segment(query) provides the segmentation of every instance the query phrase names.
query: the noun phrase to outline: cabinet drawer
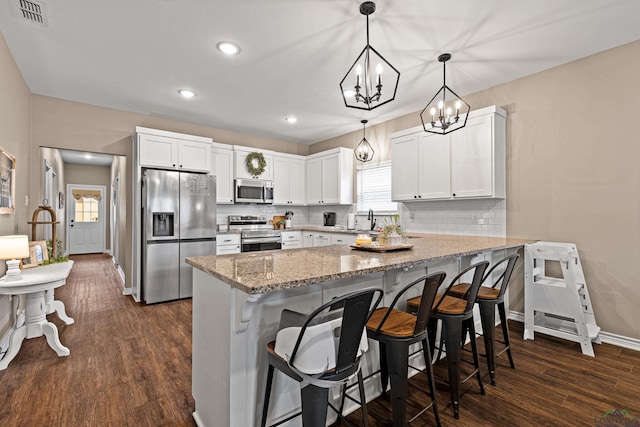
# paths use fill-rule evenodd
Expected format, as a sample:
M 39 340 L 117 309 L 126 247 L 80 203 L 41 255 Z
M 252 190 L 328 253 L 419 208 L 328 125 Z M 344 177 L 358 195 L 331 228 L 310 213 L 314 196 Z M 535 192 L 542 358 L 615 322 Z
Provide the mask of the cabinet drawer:
M 241 238 L 240 234 L 218 234 L 216 240 L 217 246 L 230 245 L 239 245 L 240 243 Z

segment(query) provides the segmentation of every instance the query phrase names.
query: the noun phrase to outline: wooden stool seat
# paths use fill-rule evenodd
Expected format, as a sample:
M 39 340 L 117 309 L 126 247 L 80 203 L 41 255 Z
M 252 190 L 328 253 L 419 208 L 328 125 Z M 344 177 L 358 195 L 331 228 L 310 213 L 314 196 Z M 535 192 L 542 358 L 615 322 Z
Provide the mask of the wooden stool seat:
M 436 313 L 439 313 L 453 315 L 460 315 L 464 313 L 466 308 L 466 302 L 465 300 L 447 295 L 437 295 L 433 304 L 434 309 L 437 305 Z M 415 297 L 407 300 L 407 309 L 412 312 L 416 310 L 420 306 L 421 297 Z
M 400 310 L 393 309 L 389 314 L 388 318 L 382 326 L 380 332 L 387 335 L 395 337 L 411 337 L 414 333 L 416 320 L 416 316 Z M 375 331 L 381 323 L 382 319 L 387 311 L 387 307 L 376 309 L 367 324 L 367 329 L 371 331 Z
M 478 291 L 477 299 L 490 300 L 498 298 L 501 289 L 497 289 L 486 286 L 481 286 Z M 460 298 L 464 298 L 468 291 L 470 284 L 465 283 L 461 283 L 452 287 L 448 292 L 449 295 L 454 296 Z

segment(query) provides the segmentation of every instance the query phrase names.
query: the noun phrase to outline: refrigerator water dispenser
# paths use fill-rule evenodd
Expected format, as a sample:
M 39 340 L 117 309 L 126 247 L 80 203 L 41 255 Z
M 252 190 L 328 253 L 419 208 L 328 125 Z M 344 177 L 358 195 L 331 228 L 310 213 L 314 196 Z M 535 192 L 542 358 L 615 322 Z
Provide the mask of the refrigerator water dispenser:
M 153 236 L 166 237 L 174 236 L 174 212 L 153 212 Z

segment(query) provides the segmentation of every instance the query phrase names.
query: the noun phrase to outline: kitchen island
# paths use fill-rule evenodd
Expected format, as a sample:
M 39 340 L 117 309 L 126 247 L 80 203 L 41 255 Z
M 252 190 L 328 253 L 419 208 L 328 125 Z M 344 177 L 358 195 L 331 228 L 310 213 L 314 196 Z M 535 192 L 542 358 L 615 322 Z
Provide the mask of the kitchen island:
M 368 287 L 384 288 L 385 294 L 382 304 L 389 304 L 401 285 L 430 272 L 445 271 L 450 279 L 464 267 L 481 260 L 494 261 L 516 251 L 531 240 L 426 234 L 413 236 L 406 242 L 414 246 L 411 250 L 392 252 L 374 253 L 355 250 L 348 245 L 340 245 L 279 251 L 268 251 L 229 255 L 187 258 L 187 262 L 194 267 L 193 284 L 193 323 L 192 390 L 196 405 L 194 418 L 199 427 L 259 425 L 266 377 L 266 344 L 275 338 L 281 311 L 285 308 L 308 313 L 333 297 Z M 274 380 L 268 423 L 283 419 L 298 411 L 300 405 L 299 384 L 278 373 Z M 364 376 L 375 371 L 378 364 L 377 348 L 372 345 L 361 361 Z M 382 393 L 375 376 L 364 382 L 368 400 Z M 299 417 L 283 425 L 302 425 Z M 338 389 L 330 392 L 330 399 L 338 400 Z M 329 410 L 329 422 L 335 415 Z M 347 411 L 354 409 L 352 405 L 344 407 Z

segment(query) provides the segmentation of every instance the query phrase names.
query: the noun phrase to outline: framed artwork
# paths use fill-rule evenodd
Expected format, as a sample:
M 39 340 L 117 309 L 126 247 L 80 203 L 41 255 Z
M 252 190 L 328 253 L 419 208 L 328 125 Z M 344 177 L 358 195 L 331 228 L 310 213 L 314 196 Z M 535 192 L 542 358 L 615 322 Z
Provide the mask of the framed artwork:
M 31 268 L 39 266 L 38 265 L 35 259 L 30 258 L 32 257 L 26 257 L 28 258 L 23 258 L 21 261 L 20 268 L 22 269 L 26 269 Z
M 32 263 L 37 265 L 41 264 L 46 261 L 48 261 L 48 252 L 47 248 L 46 241 L 42 240 L 40 241 L 35 241 L 29 242 L 30 250 L 30 259 Z
M 0 147 L 0 214 L 13 214 L 15 209 L 15 180 L 16 158 L 4 149 L 5 148 Z
M 64 193 L 60 192 L 59 193 L 59 209 L 64 209 L 64 205 L 65 201 Z

